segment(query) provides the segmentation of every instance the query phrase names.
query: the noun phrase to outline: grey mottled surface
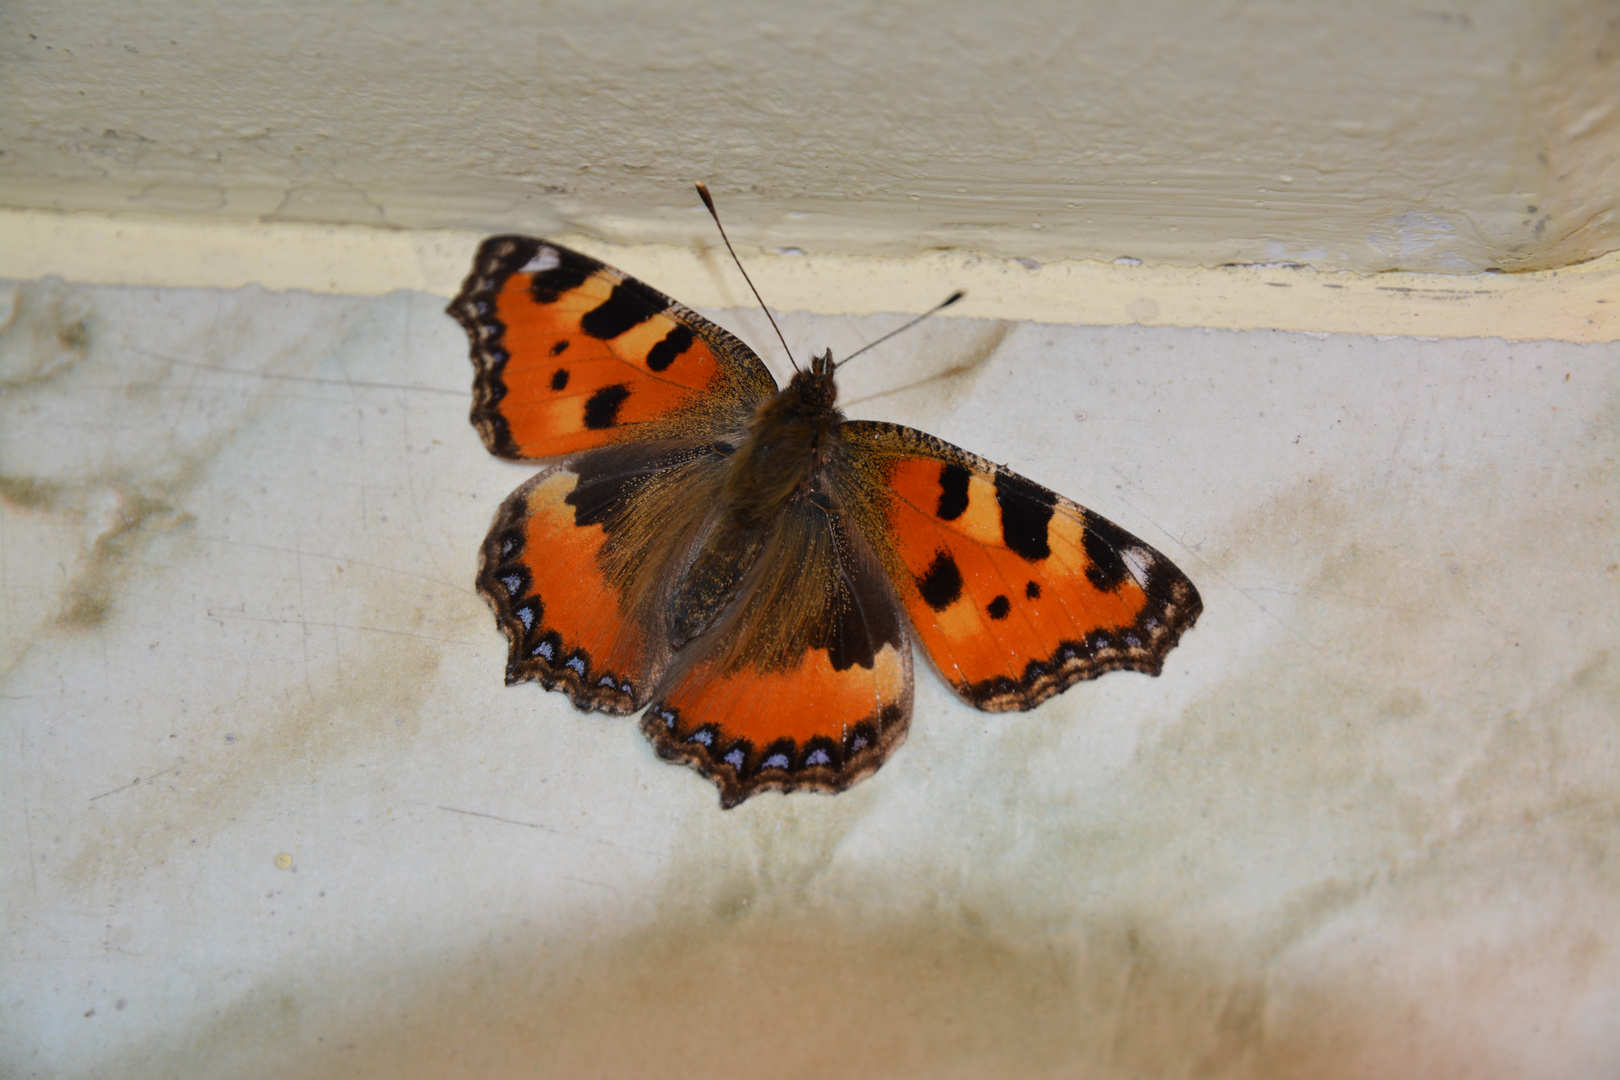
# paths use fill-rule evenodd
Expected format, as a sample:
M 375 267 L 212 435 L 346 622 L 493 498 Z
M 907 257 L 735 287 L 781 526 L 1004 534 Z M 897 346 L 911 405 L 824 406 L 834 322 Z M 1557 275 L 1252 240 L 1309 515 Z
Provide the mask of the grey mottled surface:
M 436 299 L 66 287 L 49 281 L 7 288 L 0 339 L 0 770 L 0 1067 L 12 1076 L 860 1075 L 865 1076 L 1612 1076 L 1620 1065 L 1620 799 L 1615 347 L 937 322 L 848 369 L 851 414 L 911 423 L 1005 463 L 1112 518 L 1175 558 L 1202 589 L 1207 610 L 1157 678 L 1115 673 L 1024 715 L 977 715 L 920 663 L 912 736 L 880 773 L 839 798 L 766 795 L 723 813 L 708 781 L 657 760 L 631 721 L 576 714 L 560 696 L 502 684 L 504 643 L 471 586 L 477 548 L 495 504 L 531 471 L 488 458 L 468 424 L 466 345 Z M 894 321 L 787 318 L 790 340 L 844 353 Z M 725 320 L 762 345 L 762 320 L 745 312 Z

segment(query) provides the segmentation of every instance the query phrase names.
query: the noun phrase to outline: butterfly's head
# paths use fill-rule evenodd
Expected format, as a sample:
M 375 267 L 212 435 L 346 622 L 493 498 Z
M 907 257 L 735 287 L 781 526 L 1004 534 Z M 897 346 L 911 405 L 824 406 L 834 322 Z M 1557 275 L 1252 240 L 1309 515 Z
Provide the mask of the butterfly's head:
M 834 366 L 830 349 L 818 356 L 813 357 L 809 368 L 796 371 L 785 394 L 793 400 L 792 411 L 803 414 L 828 412 L 832 410 L 837 398 L 837 390 L 834 375 Z

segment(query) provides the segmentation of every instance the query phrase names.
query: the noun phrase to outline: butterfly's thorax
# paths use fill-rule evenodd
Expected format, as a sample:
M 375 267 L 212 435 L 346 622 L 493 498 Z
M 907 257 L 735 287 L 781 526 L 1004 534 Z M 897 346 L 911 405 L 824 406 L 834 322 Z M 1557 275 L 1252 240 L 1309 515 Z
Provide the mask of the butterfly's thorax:
M 754 416 L 747 439 L 731 458 L 724 488 L 725 501 L 734 524 L 743 528 L 760 528 L 772 522 L 791 498 L 808 493 L 810 481 L 822 460 L 831 430 L 845 419 L 835 405 L 837 392 L 829 358 L 817 357 L 810 370 L 796 372 L 788 387 L 764 403 Z

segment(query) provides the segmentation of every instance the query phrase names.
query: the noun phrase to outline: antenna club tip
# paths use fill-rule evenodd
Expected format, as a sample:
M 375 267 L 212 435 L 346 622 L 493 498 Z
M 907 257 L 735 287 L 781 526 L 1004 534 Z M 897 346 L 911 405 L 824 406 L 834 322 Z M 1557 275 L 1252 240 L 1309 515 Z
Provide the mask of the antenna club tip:
M 965 290 L 957 290 L 950 295 L 940 306 L 941 308 L 951 306 L 965 297 Z
M 695 181 L 694 185 L 701 199 L 712 215 L 715 211 L 715 207 L 711 195 L 705 183 L 701 181 Z

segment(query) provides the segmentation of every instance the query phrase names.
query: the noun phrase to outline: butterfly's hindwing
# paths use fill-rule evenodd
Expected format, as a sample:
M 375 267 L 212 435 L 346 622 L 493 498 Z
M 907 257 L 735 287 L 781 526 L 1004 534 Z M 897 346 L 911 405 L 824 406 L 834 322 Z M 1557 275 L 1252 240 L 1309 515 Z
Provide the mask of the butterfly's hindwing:
M 661 608 L 668 592 L 664 574 L 700 531 L 718 492 L 722 458 L 704 445 L 656 443 L 605 448 L 576 456 L 539 473 L 505 500 L 483 545 L 478 584 L 509 641 L 507 683 L 531 680 L 566 693 L 579 708 L 615 713 L 629 713 L 647 704 L 671 654 Z
M 715 782 L 727 807 L 765 789 L 839 791 L 875 770 L 901 742 L 909 724 L 912 696 L 911 649 L 897 601 L 871 548 L 843 517 L 806 498 L 791 503 L 760 545 L 760 554 L 738 586 L 730 610 L 708 634 L 692 642 L 677 658 L 641 725 L 661 756 L 690 764 Z

